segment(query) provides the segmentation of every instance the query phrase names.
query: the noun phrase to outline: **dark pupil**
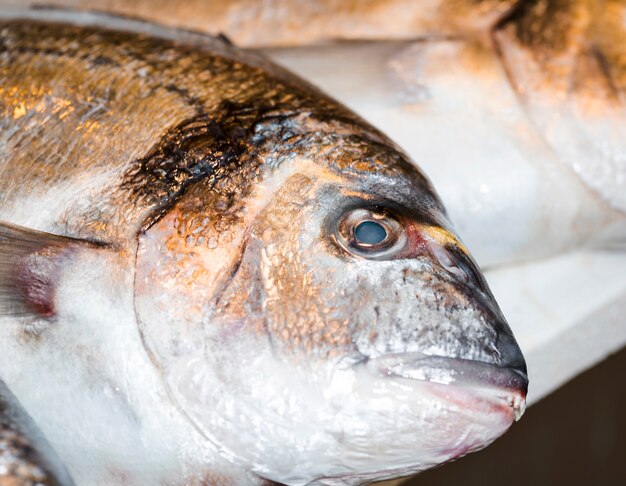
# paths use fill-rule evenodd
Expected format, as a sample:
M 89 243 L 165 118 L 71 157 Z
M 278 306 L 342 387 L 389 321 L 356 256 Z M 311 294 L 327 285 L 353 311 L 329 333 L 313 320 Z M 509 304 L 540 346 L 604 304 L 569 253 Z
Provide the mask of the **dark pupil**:
M 384 241 L 387 237 L 387 233 L 384 227 L 380 224 L 374 221 L 364 221 L 356 226 L 354 230 L 354 235 L 356 239 L 357 243 L 365 245 L 375 245 Z

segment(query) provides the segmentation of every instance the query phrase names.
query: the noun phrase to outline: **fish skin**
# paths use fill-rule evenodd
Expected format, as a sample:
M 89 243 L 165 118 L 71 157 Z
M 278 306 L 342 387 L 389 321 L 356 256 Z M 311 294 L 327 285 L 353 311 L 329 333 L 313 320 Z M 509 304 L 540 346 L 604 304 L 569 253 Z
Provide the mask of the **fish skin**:
M 1 129 L 0 220 L 64 236 L 107 243 L 100 248 L 83 248 L 65 256 L 54 282 L 54 317 L 32 315 L 41 322 L 29 332 L 15 315 L 3 317 L 0 375 L 39 424 L 67 465 L 77 484 L 148 484 L 155 480 L 189 485 L 203 477 L 226 478 L 234 484 L 259 484 L 266 480 L 295 484 L 355 484 L 414 472 L 487 445 L 509 427 L 521 405 L 527 384 L 523 357 L 479 270 L 448 224 L 442 204 L 427 179 L 389 139 L 322 93 L 263 59 L 219 41 L 123 21 L 144 34 L 80 25 L 76 24 L 4 19 L 0 25 Z M 410 243 L 393 259 L 355 258 L 336 242 L 335 222 L 351 208 L 383 207 L 405 227 Z M 451 389 L 411 378 L 426 352 L 451 358 L 452 376 L 463 368 L 480 382 Z M 378 386 L 382 397 L 395 397 L 398 387 L 415 387 L 404 409 L 377 408 L 370 387 Z M 415 427 L 434 443 L 416 459 Z M 362 453 L 352 455 L 351 443 L 361 444 L 362 427 L 371 427 Z M 57 409 L 42 407 L 47 398 L 69 406 Z M 45 373 L 45 387 L 30 382 L 38 372 Z M 57 392 L 63 388 L 74 390 L 70 403 Z M 486 383 L 479 379 L 485 366 L 494 373 Z M 120 431 L 120 439 L 110 437 L 109 428 Z M 66 359 L 61 366 L 53 357 L 61 353 Z M 461 438 L 451 448 L 450 433 Z M 81 426 L 65 430 L 64 424 L 76 422 Z M 72 406 L 85 413 L 71 415 Z
M 134 35 L 122 32 L 92 31 L 70 26 L 58 27 L 35 22 L 19 22 L 3 27 L 3 91 L 9 99 L 3 105 L 3 146 L 7 149 L 2 165 L 4 171 L 8 171 L 7 160 L 11 156 L 11 176 L 25 182 L 19 193 L 9 190 L 12 178 L 2 177 L 3 210 L 11 206 L 11 199 L 35 193 L 38 187 L 67 183 L 78 178 L 88 166 L 94 178 L 115 179 L 115 175 L 124 181 L 121 190 L 107 186 L 108 197 L 97 193 L 92 197 L 103 200 L 97 208 L 90 207 L 85 210 L 99 213 L 98 224 L 115 221 L 116 230 L 104 229 L 105 234 L 130 228 L 134 233 L 138 218 L 143 223 L 150 211 L 155 210 L 184 186 L 185 170 L 200 176 L 208 176 L 227 160 L 211 160 L 211 153 L 198 154 L 203 165 L 173 169 L 176 173 L 163 173 L 168 167 L 151 167 L 146 154 L 164 149 L 154 144 L 163 131 L 171 130 L 176 138 L 170 142 L 170 149 L 175 151 L 180 139 L 195 135 L 185 133 L 183 127 L 193 125 L 191 130 L 206 130 L 195 137 L 221 136 L 224 144 L 235 143 L 239 133 L 227 134 L 228 130 L 249 131 L 269 110 L 305 110 L 317 93 L 312 90 L 295 91 L 292 101 L 280 84 L 274 91 L 267 85 L 275 80 L 260 68 L 239 63 L 233 58 L 234 50 L 219 40 L 206 39 L 206 49 L 176 53 L 174 63 L 162 52 L 174 46 L 152 38 L 137 43 Z M 117 209 L 118 201 L 131 186 L 151 185 L 160 181 L 149 170 L 158 171 L 163 183 L 142 193 L 136 207 Z M 105 153 L 100 153 L 88 143 L 93 138 L 113 139 L 115 143 L 107 146 Z M 48 153 L 47 157 L 34 157 L 26 150 L 15 154 L 17 147 Z M 73 214 L 71 219 L 80 219 L 80 228 L 90 224 L 90 217 Z M 111 44 L 119 48 L 105 56 L 99 53 Z M 82 136 L 68 140 L 62 134 L 71 130 Z M 198 78 L 210 78 L 211 86 L 198 85 Z M 121 65 L 135 65 L 131 73 L 125 72 Z M 20 82 L 25 75 L 31 82 L 27 86 Z M 50 74 L 61 78 L 50 84 Z M 176 184 L 168 185 L 168 178 L 177 178 Z M 40 132 L 45 124 L 46 130 L 43 137 Z M 230 90 L 234 94 L 223 100 Z M 170 154 L 154 154 L 167 158 Z M 142 123 L 142 130 L 133 128 Z M 88 188 L 89 180 L 82 184 Z

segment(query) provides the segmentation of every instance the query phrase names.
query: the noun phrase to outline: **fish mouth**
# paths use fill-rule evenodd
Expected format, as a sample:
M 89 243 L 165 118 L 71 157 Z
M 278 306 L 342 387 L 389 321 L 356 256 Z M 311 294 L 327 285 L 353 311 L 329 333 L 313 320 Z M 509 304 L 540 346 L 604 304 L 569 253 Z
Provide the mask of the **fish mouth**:
M 512 412 L 514 420 L 519 420 L 525 411 L 528 380 L 526 373 L 516 368 L 499 366 L 491 363 L 415 352 L 386 355 L 368 360 L 367 365 L 369 369 L 385 377 L 397 378 L 432 385 L 430 390 L 447 402 L 452 402 L 469 409 L 480 407 L 486 401 L 499 404 L 505 411 Z

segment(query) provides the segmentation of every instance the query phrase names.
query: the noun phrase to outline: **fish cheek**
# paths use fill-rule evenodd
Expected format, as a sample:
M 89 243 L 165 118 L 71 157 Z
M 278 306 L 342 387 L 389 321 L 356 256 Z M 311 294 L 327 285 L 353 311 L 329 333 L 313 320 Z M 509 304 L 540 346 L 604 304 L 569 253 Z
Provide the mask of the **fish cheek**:
M 320 220 L 315 177 L 297 173 L 288 177 L 266 204 L 260 205 L 254 196 L 242 197 L 237 203 L 225 204 L 216 187 L 195 187 L 187 194 L 160 220 L 139 237 L 135 291 L 135 302 L 139 325 L 146 347 L 156 363 L 161 366 L 180 357 L 207 351 L 207 341 L 227 346 L 246 334 L 255 340 L 267 343 L 268 338 L 280 348 L 312 350 L 319 341 L 348 342 L 347 336 L 340 337 L 337 332 L 328 333 L 323 307 L 320 303 L 317 255 L 323 246 L 319 241 Z
M 276 352 L 288 355 L 293 359 L 300 357 L 305 360 L 315 356 L 324 357 L 340 355 L 353 346 L 345 314 L 337 311 L 338 298 L 324 299 L 325 288 L 333 285 L 332 275 L 339 270 L 336 253 L 328 251 L 327 235 L 322 229 L 328 206 L 334 203 L 334 198 L 326 193 L 324 184 L 311 175 L 295 174 L 287 179 L 255 219 L 249 230 L 244 257 L 236 276 L 221 299 L 217 314 L 232 320 L 246 319 L 250 331 L 260 336 L 267 336 Z

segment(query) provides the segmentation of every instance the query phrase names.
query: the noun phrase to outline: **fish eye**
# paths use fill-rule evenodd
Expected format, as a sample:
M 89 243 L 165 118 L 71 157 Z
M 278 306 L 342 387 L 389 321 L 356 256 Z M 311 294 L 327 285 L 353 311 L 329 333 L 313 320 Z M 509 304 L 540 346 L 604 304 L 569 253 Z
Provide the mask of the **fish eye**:
M 357 244 L 364 246 L 381 244 L 388 236 L 387 232 L 384 226 L 380 222 L 366 220 L 358 224 L 354 229 L 354 237 Z
M 339 245 L 349 253 L 368 258 L 382 258 L 391 256 L 404 247 L 406 240 L 404 228 L 398 220 L 385 209 L 377 208 L 356 208 L 346 212 L 338 220 L 334 236 Z

